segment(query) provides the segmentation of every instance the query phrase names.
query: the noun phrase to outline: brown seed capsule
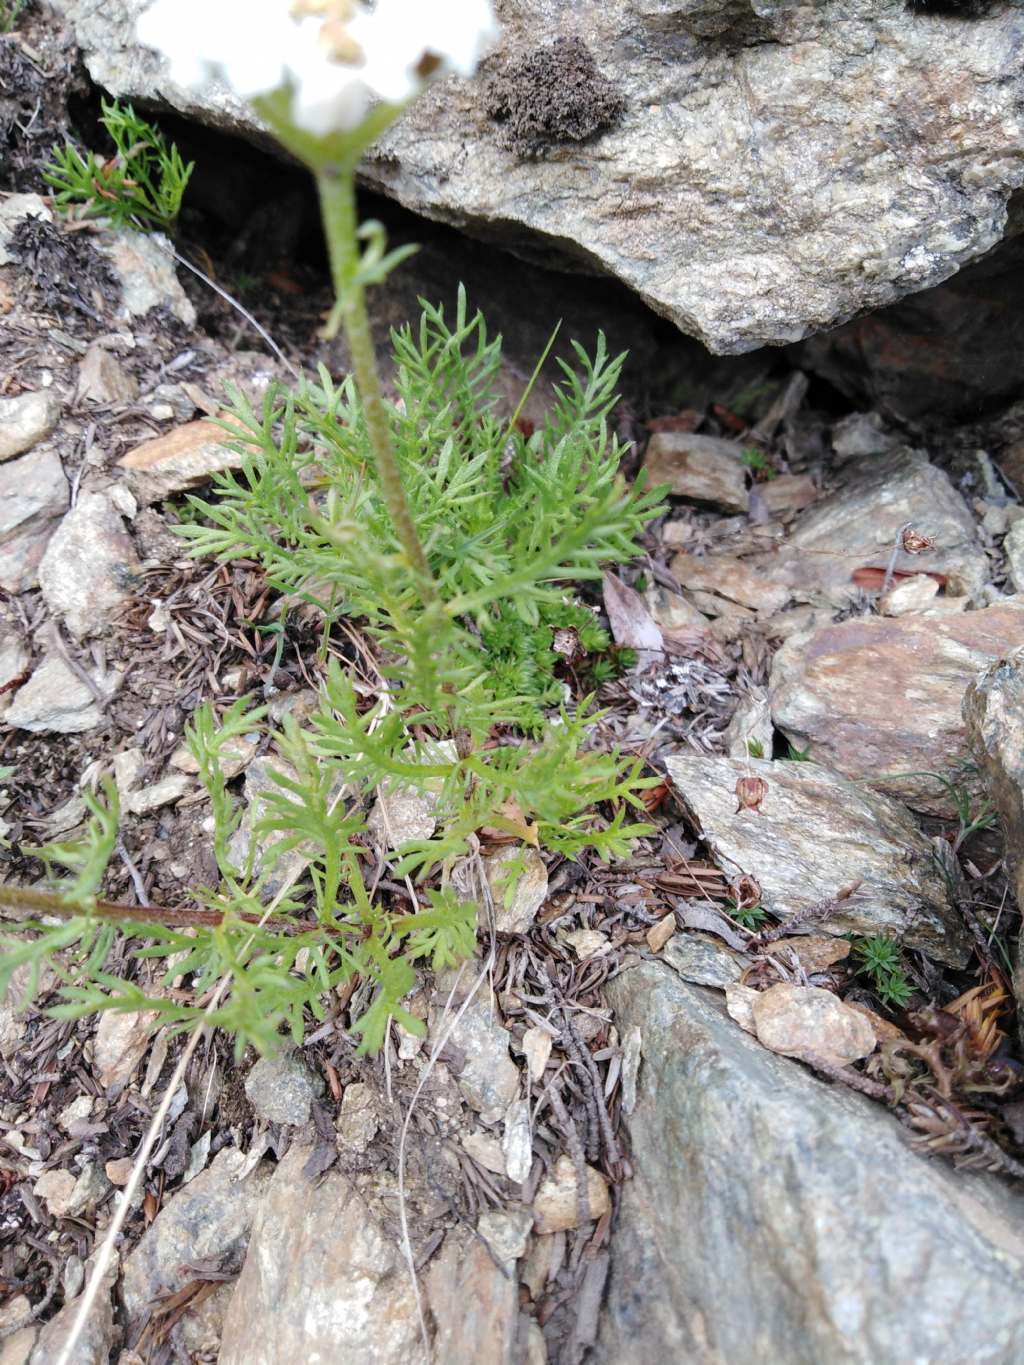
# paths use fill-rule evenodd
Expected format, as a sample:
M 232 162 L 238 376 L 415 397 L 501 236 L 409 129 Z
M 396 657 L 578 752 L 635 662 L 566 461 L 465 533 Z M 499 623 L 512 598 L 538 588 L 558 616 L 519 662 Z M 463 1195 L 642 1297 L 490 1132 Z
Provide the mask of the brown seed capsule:
M 934 547 L 934 541 L 925 535 L 911 527 L 907 527 L 902 533 L 901 542 L 903 550 L 910 555 L 919 554 Z
M 742 875 L 737 880 L 730 884 L 730 890 L 738 909 L 747 909 L 760 904 L 762 893 L 759 883 L 750 875 Z
M 743 777 L 737 780 L 735 791 L 738 801 L 737 813 L 743 810 L 750 810 L 760 813 L 760 807 L 769 789 L 767 781 L 759 777 Z

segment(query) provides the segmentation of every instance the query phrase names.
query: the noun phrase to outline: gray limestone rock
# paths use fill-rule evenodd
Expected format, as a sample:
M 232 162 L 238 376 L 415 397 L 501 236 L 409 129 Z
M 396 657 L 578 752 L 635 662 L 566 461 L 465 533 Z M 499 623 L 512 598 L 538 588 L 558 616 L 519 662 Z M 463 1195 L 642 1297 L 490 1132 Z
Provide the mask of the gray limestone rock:
M 3 719 L 7 726 L 36 733 L 81 733 L 98 727 L 103 722 L 103 713 L 93 694 L 82 679 L 57 655 L 51 655 L 42 661 L 25 684 L 17 692 Z
M 102 630 L 111 612 L 131 596 L 132 574 L 139 564 L 134 544 L 109 496 L 101 492 L 82 492 L 51 538 L 38 570 L 40 587 L 50 611 L 61 617 L 70 631 L 79 638 Z
M 1003 546 L 1008 562 L 1009 578 L 1016 592 L 1024 592 L 1024 520 L 1017 520 L 1009 528 L 1006 534 Z
M 136 1319 L 155 1296 L 182 1287 L 182 1268 L 208 1259 L 237 1263 L 246 1249 L 249 1233 L 274 1168 L 266 1162 L 241 1179 L 247 1157 L 236 1148 L 224 1148 L 208 1167 L 169 1199 L 126 1261 L 123 1280 L 123 1297 L 128 1319 Z
M 52 432 L 60 415 L 62 404 L 60 395 L 51 390 L 27 391 L 15 397 L 0 399 L 0 460 L 7 460 L 28 451 Z
M 952 485 L 947 475 L 919 452 L 905 449 L 875 461 L 800 514 L 786 536 L 769 552 L 747 556 L 678 554 L 670 567 L 681 585 L 765 612 L 776 612 L 790 600 L 821 606 L 845 607 L 863 591 L 879 592 L 891 559 L 897 574 L 937 574 L 948 599 L 981 600 L 989 572 L 988 559 L 978 537 L 976 523 L 963 497 Z M 897 537 L 908 524 L 933 542 L 925 551 L 909 556 L 901 547 L 893 558 Z
M 120 314 L 128 321 L 144 316 L 155 308 L 164 307 L 188 327 L 195 323 L 195 310 L 178 281 L 174 257 L 169 240 L 161 233 L 147 234 L 126 230 L 106 234 L 97 244 L 97 249 L 108 261 L 121 286 Z
M 324 1082 L 309 1067 L 302 1056 L 291 1050 L 285 1050 L 275 1055 L 258 1059 L 246 1078 L 245 1092 L 256 1113 L 261 1117 L 275 1123 L 296 1126 L 303 1124 L 309 1119 L 312 1102 L 324 1090 Z
M 106 1365 L 121 1334 L 115 1319 L 113 1292 L 117 1277 L 118 1263 L 116 1256 L 105 1274 L 93 1308 L 70 1359 L 74 1365 Z M 43 1326 L 28 1359 L 28 1365 L 59 1365 L 66 1343 L 74 1327 L 81 1304 L 78 1298 L 64 1304 L 60 1311 Z
M 844 887 L 858 881 L 860 890 L 819 926 L 827 934 L 894 932 L 904 942 L 954 966 L 966 963 L 969 948 L 962 923 L 949 901 L 948 891 L 928 840 L 900 805 L 815 763 L 679 756 L 666 759 L 675 793 L 716 860 L 731 872 L 752 875 L 760 886 L 762 906 L 783 920 L 813 905 L 832 898 Z M 759 809 L 737 809 L 736 781 L 748 777 L 768 783 Z
M 495 1122 L 504 1116 L 509 1104 L 518 1096 L 519 1073 L 509 1054 L 510 1034 L 503 1025 L 496 1003 L 488 990 L 484 988 L 478 991 L 449 1034 L 448 1047 L 462 1065 L 452 1062 L 465 1101 L 488 1122 Z M 431 1007 L 430 1032 L 432 1040 L 446 1032 L 452 1020 L 457 1014 L 472 982 L 467 975 L 466 988 L 456 994 L 447 1011 L 448 990 L 436 990 Z
M 80 363 L 75 397 L 77 403 L 95 403 L 99 404 L 130 403 L 138 396 L 139 388 L 138 381 L 125 368 L 112 352 L 97 342 L 92 342 Z
M 947 1359 L 990 1365 L 1015 1365 L 1024 1355 L 1024 1305 L 1018 1289 L 1024 1268 L 1024 1196 L 997 1181 L 912 1152 L 908 1135 L 881 1106 L 814 1078 L 796 1064 L 766 1051 L 727 1016 L 720 996 L 685 984 L 658 963 L 647 963 L 610 983 L 620 1033 L 638 1027 L 644 1039 L 638 1103 L 628 1123 L 634 1178 L 623 1187 L 606 1310 L 594 1359 L 597 1365 L 622 1365 L 624 1361 L 767 1362 L 775 1365 L 892 1365 Z
M 60 459 L 54 450 L 42 449 L 0 465 L 0 588 L 15 594 L 36 587 L 38 568 L 54 528 L 55 519 L 61 517 L 68 507 L 69 490 Z
M 503 37 L 477 83 L 444 82 L 419 102 L 381 139 L 363 164 L 363 180 L 414 210 L 529 252 L 616 275 L 658 311 L 720 353 L 791 341 L 936 284 L 994 246 L 1005 233 L 1009 195 L 1024 182 L 1024 10 L 995 4 L 968 23 L 887 3 L 852 7 L 840 0 L 802 6 L 774 0 L 498 0 Z M 134 21 L 145 0 L 57 0 L 73 26 L 92 77 L 111 94 L 169 108 L 233 132 L 266 139 L 250 111 L 220 88 L 198 96 L 171 85 L 157 57 L 134 42 Z M 594 72 L 588 89 L 579 59 L 571 56 L 561 78 L 543 75 L 560 62 L 556 39 L 584 38 Z M 528 154 L 509 128 L 542 130 Z

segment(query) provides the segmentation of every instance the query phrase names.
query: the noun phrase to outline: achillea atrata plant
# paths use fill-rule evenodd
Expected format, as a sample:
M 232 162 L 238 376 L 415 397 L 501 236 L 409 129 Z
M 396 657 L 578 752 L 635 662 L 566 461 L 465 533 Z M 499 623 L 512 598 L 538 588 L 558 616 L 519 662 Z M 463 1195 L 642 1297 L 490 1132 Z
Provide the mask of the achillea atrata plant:
M 273 735 L 275 766 L 249 841 L 237 837 L 242 814 L 221 762 L 237 736 L 268 727 L 264 708 L 239 702 L 218 717 L 209 705 L 198 709 L 186 737 L 210 801 L 218 877 L 184 914 L 110 905 L 97 899 L 118 832 L 116 792 L 90 798 L 90 822 L 82 840 L 37 850 L 57 878 L 53 892 L 0 886 L 0 903 L 34 916 L 1 942 L 0 991 L 21 966 L 31 996 L 44 965 L 56 973 L 62 1015 L 143 1008 L 184 1027 L 205 1020 L 262 1049 L 274 1047 L 284 1026 L 301 1039 L 307 1010 L 320 1019 L 334 989 L 360 978 L 350 1012 L 363 1052 L 380 1047 L 391 1019 L 423 1031 L 403 1006 L 422 960 L 439 969 L 468 956 L 475 942 L 479 907 L 456 896 L 451 875 L 485 830 L 571 858 L 620 856 L 644 832 L 641 763 L 594 747 L 589 702 L 544 717 L 556 694 L 550 651 L 556 631 L 573 631 L 584 652 L 600 652 L 607 642 L 571 587 L 635 553 L 634 538 L 657 508 L 660 492 L 626 486 L 619 472 L 623 449 L 607 427 L 623 357 L 611 358 L 601 336 L 592 357 L 575 345 L 544 426 L 527 437 L 499 412 L 496 384 L 501 348 L 461 296 L 453 319 L 427 304 L 418 325 L 393 334 L 398 399 L 384 399 L 365 307 L 365 288 L 385 277 L 405 252 L 388 253 L 380 224 L 357 225 L 353 174 L 362 151 L 434 75 L 471 71 L 493 28 L 487 0 L 380 0 L 372 11 L 350 0 L 158 0 L 139 25 L 144 37 L 169 52 L 172 78 L 191 84 L 216 71 L 252 102 L 283 144 L 310 167 L 319 187 L 337 301 L 325 331 L 346 330 L 353 374 L 340 384 L 326 371 L 269 391 L 258 412 L 237 398 L 228 431 L 245 456 L 240 472 L 223 474 L 180 529 L 197 556 L 255 557 L 278 592 L 316 604 L 324 614 L 326 653 L 334 621 L 352 616 L 372 638 L 381 682 L 370 696 L 332 655 L 317 712 L 301 726 L 291 717 Z M 398 847 L 391 866 L 414 890 L 409 904 L 383 900 L 369 879 L 367 814 L 379 792 L 396 787 L 428 793 L 436 803 L 437 833 Z M 111 970 L 116 944 L 124 937 L 157 968 L 148 987 Z M 524 858 L 511 859 L 503 894 L 511 898 Z

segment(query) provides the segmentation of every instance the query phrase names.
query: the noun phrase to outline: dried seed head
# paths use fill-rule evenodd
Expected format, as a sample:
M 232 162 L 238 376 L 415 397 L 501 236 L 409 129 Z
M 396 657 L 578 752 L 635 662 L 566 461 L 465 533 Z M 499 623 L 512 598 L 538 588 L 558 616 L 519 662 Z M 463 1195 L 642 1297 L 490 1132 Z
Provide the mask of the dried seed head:
M 908 554 L 913 555 L 921 553 L 934 547 L 934 541 L 912 527 L 906 527 L 902 533 L 901 542 L 903 550 Z
M 751 810 L 761 814 L 760 807 L 769 789 L 767 781 L 759 777 L 741 777 L 736 784 L 735 791 L 738 801 L 737 813 L 743 810 Z
M 751 908 L 760 904 L 762 892 L 759 884 L 753 876 L 743 875 L 730 884 L 730 891 L 733 897 L 737 908 L 741 910 Z
M 552 647 L 553 652 L 562 656 L 567 662 L 571 663 L 583 655 L 578 633 L 574 627 L 560 627 L 553 630 Z

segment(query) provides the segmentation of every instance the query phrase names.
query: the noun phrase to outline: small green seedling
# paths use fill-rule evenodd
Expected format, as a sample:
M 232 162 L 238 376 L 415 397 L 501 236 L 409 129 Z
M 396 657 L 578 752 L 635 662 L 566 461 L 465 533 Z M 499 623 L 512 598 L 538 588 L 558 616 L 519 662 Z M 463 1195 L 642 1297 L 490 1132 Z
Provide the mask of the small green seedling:
M 997 815 L 988 798 L 983 799 L 978 810 L 972 810 L 973 798 L 969 784 L 965 781 L 955 781 L 941 774 L 929 770 L 896 774 L 900 777 L 929 777 L 939 784 L 948 795 L 955 810 L 959 828 L 953 844 L 953 850 L 956 854 L 968 838 L 978 831 L 989 828 L 996 823 Z
M 804 750 L 800 750 L 790 742 L 787 746 L 786 760 L 793 762 L 811 762 L 810 746 Z
M 55 146 L 51 161 L 43 170 L 43 179 L 54 189 L 57 208 L 81 218 L 107 218 L 117 227 L 169 231 L 174 229 L 195 163 L 185 164 L 173 142 L 169 144 L 159 130 L 136 115 L 131 105 L 103 101 L 101 122 L 114 143 L 115 154 L 105 159 L 90 150 L 83 155 L 69 142 L 61 149 Z
M 748 447 L 741 453 L 740 460 L 749 469 L 756 479 L 763 481 L 769 481 L 777 477 L 777 471 L 766 452 L 756 447 Z
M 725 905 L 730 917 L 744 928 L 752 932 L 758 931 L 763 924 L 767 917 L 767 913 L 761 905 L 745 906 L 740 905 L 734 900 L 728 900 Z
M 901 947 L 895 939 L 887 935 L 874 935 L 854 939 L 852 951 L 857 974 L 869 977 L 875 990 L 883 1004 L 896 1008 L 903 1008 L 908 1002 L 912 994 L 912 988 L 903 968 Z
M 749 756 L 756 759 L 764 759 L 766 756 L 763 742 L 759 740 L 747 740 L 746 745 Z

